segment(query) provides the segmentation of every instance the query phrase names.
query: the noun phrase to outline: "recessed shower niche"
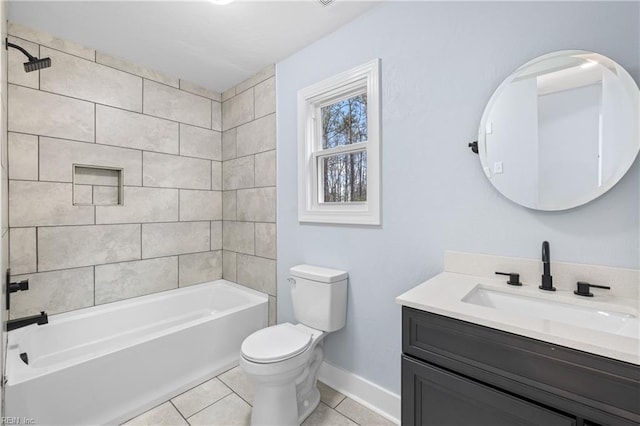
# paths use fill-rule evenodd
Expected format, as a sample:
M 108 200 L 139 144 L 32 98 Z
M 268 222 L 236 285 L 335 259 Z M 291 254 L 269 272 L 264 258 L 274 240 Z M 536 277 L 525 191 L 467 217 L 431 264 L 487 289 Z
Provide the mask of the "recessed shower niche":
M 99 206 L 120 205 L 124 205 L 123 188 L 124 170 L 120 168 L 90 165 L 73 164 L 73 204 L 77 206 L 83 206 L 92 205 Z

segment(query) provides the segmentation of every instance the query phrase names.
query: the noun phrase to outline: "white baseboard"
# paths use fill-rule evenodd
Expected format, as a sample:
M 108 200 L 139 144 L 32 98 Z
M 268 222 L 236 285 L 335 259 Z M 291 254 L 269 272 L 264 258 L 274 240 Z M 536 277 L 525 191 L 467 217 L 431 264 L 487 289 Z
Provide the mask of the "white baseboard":
M 401 401 L 400 396 L 389 391 L 363 378 L 352 373 L 327 363 L 323 361 L 318 374 L 318 379 L 324 383 L 348 397 L 395 423 L 400 425 L 401 409 Z

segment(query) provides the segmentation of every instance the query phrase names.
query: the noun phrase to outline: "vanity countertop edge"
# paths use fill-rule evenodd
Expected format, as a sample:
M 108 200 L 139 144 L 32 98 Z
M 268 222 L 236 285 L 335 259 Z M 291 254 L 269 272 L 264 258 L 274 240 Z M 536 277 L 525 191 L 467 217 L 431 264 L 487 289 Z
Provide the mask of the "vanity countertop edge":
M 530 338 L 622 361 L 640 366 L 640 339 L 593 330 L 533 316 L 521 315 L 461 301 L 466 295 L 479 285 L 486 288 L 503 292 L 531 296 L 544 300 L 569 303 L 585 306 L 596 304 L 618 311 L 638 315 L 638 301 L 606 295 L 590 299 L 577 297 L 570 291 L 545 292 L 530 284 L 519 287 L 508 286 L 503 279 L 495 279 L 450 272 L 443 272 L 402 294 L 395 299 L 398 304 L 420 310 L 476 324 Z

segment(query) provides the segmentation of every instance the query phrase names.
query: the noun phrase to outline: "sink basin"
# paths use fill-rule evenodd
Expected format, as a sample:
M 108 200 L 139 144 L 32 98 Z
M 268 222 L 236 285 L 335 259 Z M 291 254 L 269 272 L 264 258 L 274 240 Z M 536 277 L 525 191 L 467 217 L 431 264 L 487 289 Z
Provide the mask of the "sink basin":
M 524 316 L 549 320 L 613 334 L 631 337 L 636 339 L 640 339 L 640 325 L 637 315 L 600 308 L 602 307 L 558 302 L 526 295 L 514 294 L 483 287 L 479 285 L 462 298 L 463 302 L 500 310 Z

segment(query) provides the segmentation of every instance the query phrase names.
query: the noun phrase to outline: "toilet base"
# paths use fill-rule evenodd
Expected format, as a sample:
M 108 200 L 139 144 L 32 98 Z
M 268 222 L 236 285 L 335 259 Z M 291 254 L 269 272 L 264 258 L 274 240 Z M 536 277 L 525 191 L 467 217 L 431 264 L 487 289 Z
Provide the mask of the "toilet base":
M 298 424 L 301 424 L 316 408 L 319 404 L 320 400 L 320 393 L 317 387 L 315 385 L 309 394 L 304 400 L 298 402 L 298 414 L 299 412 Z
M 257 385 L 255 389 L 253 405 L 251 416 L 251 426 L 299 426 L 297 407 L 295 403 L 291 404 L 289 401 L 296 401 L 296 390 L 294 384 L 276 386 L 262 385 Z
M 307 365 L 302 365 L 284 374 L 279 374 L 276 381 L 271 378 L 264 380 L 265 376 L 256 376 L 249 375 L 255 386 L 254 398 L 251 419 L 251 426 L 298 426 L 313 412 L 320 402 L 320 393 L 316 384 L 317 375 L 323 356 L 321 344 L 316 344 Z M 246 372 L 252 364 L 242 358 L 240 364 Z
M 261 396 L 258 400 L 254 399 L 254 403 L 251 416 L 251 426 L 298 426 L 318 407 L 320 400 L 320 394 L 318 388 L 314 387 L 304 400 L 298 401 L 297 407 L 293 404 L 281 403 L 284 401 L 290 401 L 296 398 L 295 391 L 295 387 L 281 386 L 276 388 L 272 388 L 265 392 L 265 389 L 261 389 L 255 394 Z
M 317 376 L 323 357 L 322 344 L 318 344 L 314 349 L 312 357 L 306 371 L 306 375 L 303 376 L 303 380 L 300 380 L 297 386 L 297 405 L 299 415 L 298 424 L 301 424 L 313 411 L 318 406 L 320 399 L 320 394 L 317 385 Z

